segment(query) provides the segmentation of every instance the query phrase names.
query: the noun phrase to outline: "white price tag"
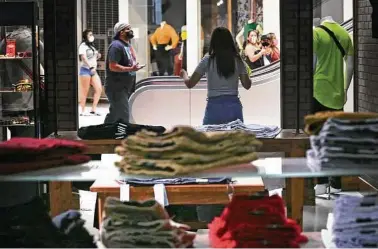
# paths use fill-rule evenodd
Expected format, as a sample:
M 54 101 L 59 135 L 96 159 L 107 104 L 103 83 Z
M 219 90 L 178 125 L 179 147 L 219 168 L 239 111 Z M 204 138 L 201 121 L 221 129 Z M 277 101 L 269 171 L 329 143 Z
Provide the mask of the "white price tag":
M 130 185 L 128 184 L 122 184 L 120 187 L 120 201 L 129 201 L 130 199 Z
M 198 178 L 196 180 L 197 183 L 208 183 L 208 179 L 204 179 Z
M 158 184 L 154 185 L 154 192 L 155 200 L 163 206 L 168 206 L 169 204 L 167 195 L 165 185 L 163 184 Z

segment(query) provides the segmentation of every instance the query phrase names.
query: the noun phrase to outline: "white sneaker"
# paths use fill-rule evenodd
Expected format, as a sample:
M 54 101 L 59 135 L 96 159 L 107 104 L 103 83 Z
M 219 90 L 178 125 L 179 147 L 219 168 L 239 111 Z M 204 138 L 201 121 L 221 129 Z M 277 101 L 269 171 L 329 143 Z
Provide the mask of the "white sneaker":
M 314 191 L 315 189 L 315 193 L 316 197 L 318 195 L 322 195 L 327 193 L 328 191 L 328 184 L 317 184 L 316 186 L 315 184 Z
M 330 189 L 330 193 L 333 194 L 335 194 L 341 192 L 342 190 L 343 189 L 339 189 L 333 188 L 331 185 Z M 327 194 L 328 192 L 328 187 L 327 189 Z

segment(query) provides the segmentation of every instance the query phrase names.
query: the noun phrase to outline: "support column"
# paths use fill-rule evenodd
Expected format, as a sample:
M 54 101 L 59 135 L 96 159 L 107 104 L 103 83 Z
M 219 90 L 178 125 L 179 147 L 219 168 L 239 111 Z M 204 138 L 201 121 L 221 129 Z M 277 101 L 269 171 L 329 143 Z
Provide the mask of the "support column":
M 201 11 L 201 0 L 187 0 L 186 2 L 187 16 L 187 31 L 188 35 L 187 42 L 187 64 L 188 74 L 191 75 L 194 71 L 197 65 L 201 59 L 201 17 L 200 19 Z
M 129 0 L 118 0 L 119 9 L 118 11 L 119 17 L 119 21 L 124 21 L 128 23 L 129 21 Z

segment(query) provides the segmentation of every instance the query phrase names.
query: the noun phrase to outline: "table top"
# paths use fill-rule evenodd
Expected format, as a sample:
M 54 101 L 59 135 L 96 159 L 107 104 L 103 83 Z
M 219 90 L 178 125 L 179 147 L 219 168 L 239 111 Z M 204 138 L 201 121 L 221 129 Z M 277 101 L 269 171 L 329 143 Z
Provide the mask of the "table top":
M 322 237 L 320 232 L 305 232 L 304 235 L 308 237 L 309 241 L 308 243 L 301 245 L 301 248 L 325 248 L 325 247 L 322 241 Z M 210 245 L 208 234 L 208 230 L 206 229 L 201 229 L 197 231 L 197 234 L 194 243 L 194 247 L 197 248 L 211 248 Z
M 360 176 L 366 174 L 376 174 L 377 170 L 373 168 L 364 168 L 362 164 L 357 168 L 344 168 L 320 170 L 316 171 L 307 166 L 307 162 L 306 158 L 268 158 L 255 161 L 251 163 L 226 167 L 211 169 L 199 172 L 194 172 L 190 174 L 169 177 L 193 177 L 197 178 L 220 177 L 229 177 L 246 178 L 255 177 L 278 178 L 310 178 L 330 176 Z M 119 171 L 117 167 L 114 166 L 114 162 L 120 160 L 120 157 L 114 157 L 113 161 L 91 161 L 84 164 L 73 166 L 65 166 L 41 170 L 24 172 L 24 173 L 5 176 L 0 176 L 0 180 L 15 181 L 71 181 L 94 181 L 98 179 L 107 179 L 114 180 L 118 179 L 145 178 L 170 178 L 157 175 L 153 176 L 124 174 Z

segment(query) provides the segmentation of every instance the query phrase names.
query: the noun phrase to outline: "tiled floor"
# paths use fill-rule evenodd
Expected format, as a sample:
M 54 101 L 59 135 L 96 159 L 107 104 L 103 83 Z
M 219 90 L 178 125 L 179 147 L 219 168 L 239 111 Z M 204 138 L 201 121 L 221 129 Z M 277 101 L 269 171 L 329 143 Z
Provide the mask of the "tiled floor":
M 100 103 L 97 108 L 97 112 L 101 114 L 101 116 L 79 116 L 79 127 L 102 124 L 104 120 L 109 108 L 109 104 L 105 103 Z M 86 111 L 89 112 L 91 108 L 91 104 L 87 104 L 86 107 Z

